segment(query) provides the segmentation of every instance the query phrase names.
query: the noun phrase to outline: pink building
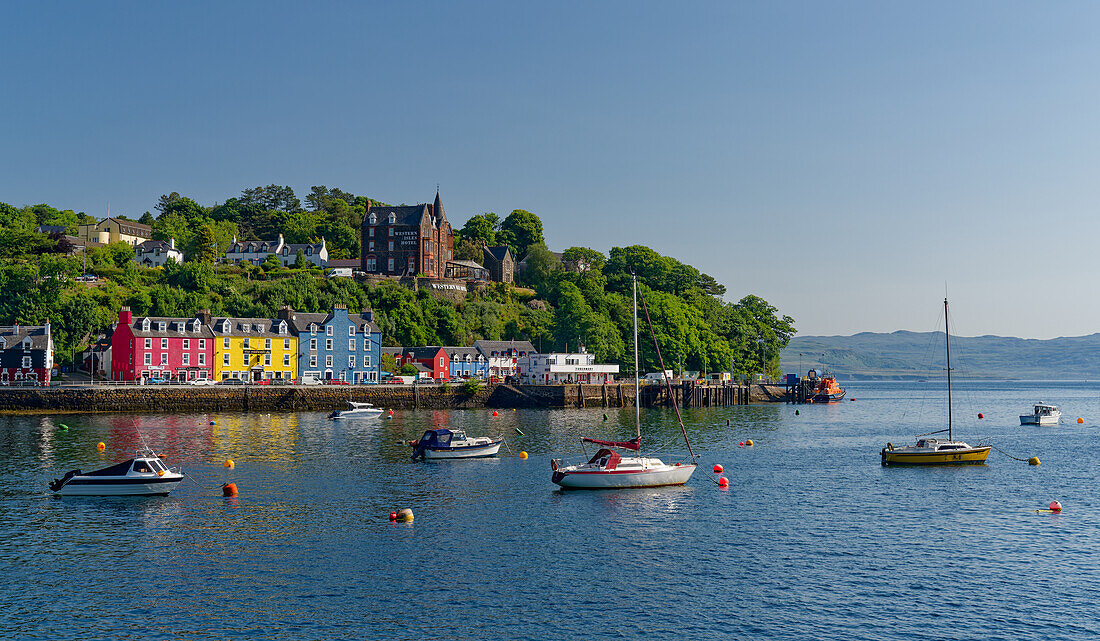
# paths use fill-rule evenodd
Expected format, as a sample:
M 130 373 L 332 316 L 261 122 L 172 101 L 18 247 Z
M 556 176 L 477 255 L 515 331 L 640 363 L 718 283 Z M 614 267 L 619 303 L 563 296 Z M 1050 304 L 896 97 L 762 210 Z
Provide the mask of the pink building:
M 119 314 L 118 326 L 112 336 L 112 378 L 119 381 L 166 380 L 186 381 L 201 378 L 213 378 L 214 335 L 207 322 L 209 313 L 200 312 L 200 317 L 188 318 L 145 317 L 134 318 L 129 307 L 123 307 Z

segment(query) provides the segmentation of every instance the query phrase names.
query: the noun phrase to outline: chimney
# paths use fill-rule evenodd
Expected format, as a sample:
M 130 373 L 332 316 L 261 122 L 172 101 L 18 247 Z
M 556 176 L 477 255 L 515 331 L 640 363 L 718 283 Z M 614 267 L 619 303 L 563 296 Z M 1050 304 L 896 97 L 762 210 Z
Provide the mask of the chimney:
M 170 249 L 174 250 L 175 248 L 175 240 L 174 238 L 170 238 L 170 242 L 169 243 Z
M 133 320 L 131 308 L 128 306 L 123 306 L 119 313 L 119 325 L 131 325 Z
M 204 325 L 210 325 L 212 320 L 211 314 L 209 309 L 201 309 L 197 312 L 196 316 L 200 321 Z
M 371 308 L 362 308 L 361 313 L 361 317 L 364 321 L 369 322 L 373 322 L 373 312 Z
M 292 313 L 293 311 L 291 307 L 287 305 L 283 305 L 278 309 L 277 314 L 277 318 L 289 322 L 292 318 Z

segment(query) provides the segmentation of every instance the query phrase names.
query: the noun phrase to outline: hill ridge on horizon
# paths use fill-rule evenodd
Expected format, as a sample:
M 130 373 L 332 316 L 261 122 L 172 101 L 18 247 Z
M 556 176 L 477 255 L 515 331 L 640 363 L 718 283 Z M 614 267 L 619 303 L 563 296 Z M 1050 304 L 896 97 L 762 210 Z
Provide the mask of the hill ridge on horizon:
M 781 354 L 781 365 L 784 372 L 804 372 L 810 368 L 827 369 L 842 377 L 863 378 L 922 378 L 940 376 L 946 364 L 943 341 L 932 340 L 937 336 L 942 337 L 943 331 L 897 330 L 893 332 L 859 332 L 851 335 L 817 336 L 795 336 Z M 1100 332 L 1087 335 L 1041 339 L 993 335 L 971 336 L 952 336 L 952 368 L 961 375 L 982 378 L 1055 379 L 1100 378 Z

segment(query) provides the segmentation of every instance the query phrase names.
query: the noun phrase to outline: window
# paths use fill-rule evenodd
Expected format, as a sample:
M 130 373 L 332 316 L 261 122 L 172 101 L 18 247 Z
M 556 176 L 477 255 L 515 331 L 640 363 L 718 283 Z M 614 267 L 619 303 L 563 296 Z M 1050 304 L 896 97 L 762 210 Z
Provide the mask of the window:
M 348 340 L 348 347 L 349 351 L 355 351 L 356 349 L 356 339 L 352 338 Z
M 396 221 L 396 216 L 394 212 L 390 212 L 389 217 L 389 223 L 393 225 Z M 391 227 L 391 234 L 392 232 L 393 231 Z
M 332 368 L 333 359 L 332 355 L 327 355 L 326 358 L 326 367 Z
M 198 346 L 200 350 L 204 350 L 205 348 L 205 339 L 201 339 L 199 340 L 199 344 Z
M 144 364 L 147 365 L 151 365 L 152 363 L 152 354 L 150 353 L 145 353 L 144 356 Z
M 25 368 L 30 368 L 31 366 L 31 357 L 29 356 L 24 356 L 22 359 L 22 367 Z
M 160 364 L 165 365 L 168 363 L 168 355 L 166 352 L 161 354 Z
M 148 332 L 150 329 L 150 322 L 148 318 L 142 320 L 142 331 Z
M 245 332 L 250 332 L 251 328 L 251 324 L 246 323 L 242 325 L 242 331 Z
M 369 216 L 369 224 L 372 225 L 376 224 L 377 220 L 377 219 L 376 215 L 372 212 Z M 370 230 L 372 235 L 373 235 L 373 228 Z
M 311 323 L 310 328 L 310 333 L 315 336 L 317 331 L 317 327 L 316 324 Z
M 423 242 L 423 252 L 426 254 L 430 252 L 430 241 L 426 239 Z
M 445 365 L 445 358 L 441 356 L 439 359 L 439 366 L 441 366 L 441 367 Z
M 190 343 L 189 339 L 183 339 L 182 342 L 182 347 L 185 351 L 186 350 L 190 349 Z
M 374 231 L 375 231 L 373 227 L 370 227 L 368 231 L 368 236 L 372 238 L 374 237 Z M 373 224 L 374 221 L 372 219 L 371 223 Z M 373 219 L 373 214 L 372 217 Z
M 230 337 L 224 337 L 223 340 L 223 349 L 229 349 L 230 347 Z
M 168 339 L 166 338 L 162 338 L 161 341 L 161 349 L 168 349 Z
M 186 366 L 190 365 L 190 354 L 186 352 L 182 354 L 182 363 L 185 367 Z
M 271 364 L 271 357 L 270 353 L 264 355 L 264 365 L 266 366 L 270 366 Z
M 392 273 L 394 270 L 394 260 L 392 257 L 388 259 L 388 269 L 387 271 Z
M 331 351 L 333 348 L 333 340 L 331 339 L 326 339 L 326 343 L 325 347 L 326 351 Z
M 270 350 L 271 348 L 271 339 L 269 338 L 265 338 L 264 350 L 265 349 Z
M 352 355 L 348 357 L 348 366 L 352 368 L 354 368 L 356 364 L 356 356 Z
M 204 365 L 206 364 L 205 359 L 205 353 L 200 352 L 198 355 L 198 364 L 200 365 Z
M 284 354 L 283 359 L 283 366 L 290 366 L 290 355 L 288 354 Z
M 363 365 L 366 369 L 367 368 L 371 367 L 371 357 L 368 353 L 368 355 L 364 355 L 363 360 Z
M 144 348 L 147 350 L 152 349 L 152 339 L 150 338 L 146 338 L 144 342 Z
M 316 355 L 311 355 L 309 361 L 310 368 L 311 367 L 316 367 L 317 365 L 317 359 Z
M 368 251 L 374 251 L 375 249 L 375 243 L 373 240 L 369 240 L 371 241 L 368 241 Z M 371 228 L 370 232 L 373 232 L 373 228 Z
M 230 354 L 228 353 L 223 353 L 223 366 L 229 366 L 230 364 Z
M 167 323 L 163 321 L 159 321 L 161 322 L 158 322 L 158 331 L 162 332 L 166 330 L 167 324 Z
M 409 273 L 414 273 L 416 270 L 415 262 L 415 258 L 410 256 L 407 262 L 407 268 Z
M 376 271 L 376 260 L 373 256 L 367 259 L 367 271 L 372 273 Z
M 310 341 L 309 345 L 309 349 L 312 351 L 316 351 L 317 347 L 317 339 L 315 338 L 311 338 Z
M 284 345 L 283 349 L 286 350 L 290 350 L 291 348 L 291 343 L 290 339 L 284 339 Z
M 247 349 L 251 349 L 250 341 L 250 337 L 245 337 L 243 340 L 243 348 L 247 350 Z
M 392 239 L 388 241 L 388 249 L 389 251 L 393 251 L 394 249 L 394 242 Z
M 326 326 L 326 335 L 329 336 L 333 336 L 334 334 L 334 327 L 333 325 L 330 325 Z
M 354 336 L 356 332 L 356 329 L 354 325 L 350 325 L 348 329 L 349 329 L 348 335 L 350 336 Z

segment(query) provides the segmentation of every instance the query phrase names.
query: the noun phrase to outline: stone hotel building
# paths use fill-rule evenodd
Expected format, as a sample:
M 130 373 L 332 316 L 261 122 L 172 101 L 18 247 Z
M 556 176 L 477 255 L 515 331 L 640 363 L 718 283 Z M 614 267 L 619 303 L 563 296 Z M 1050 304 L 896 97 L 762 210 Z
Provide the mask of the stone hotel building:
M 387 206 L 369 207 L 364 217 L 361 229 L 361 268 L 365 273 L 398 276 L 423 276 L 431 278 L 445 278 L 447 262 L 453 259 L 453 233 L 444 211 L 438 191 L 434 203 L 409 206 Z

